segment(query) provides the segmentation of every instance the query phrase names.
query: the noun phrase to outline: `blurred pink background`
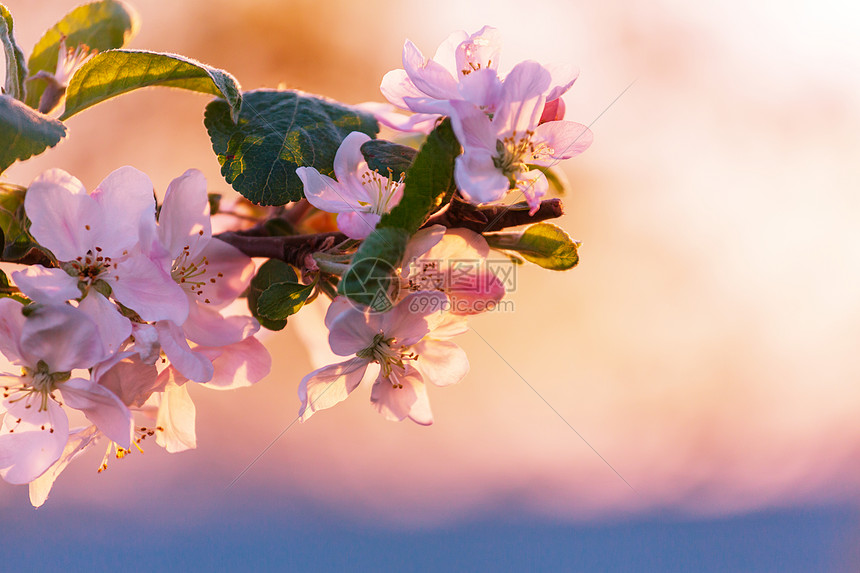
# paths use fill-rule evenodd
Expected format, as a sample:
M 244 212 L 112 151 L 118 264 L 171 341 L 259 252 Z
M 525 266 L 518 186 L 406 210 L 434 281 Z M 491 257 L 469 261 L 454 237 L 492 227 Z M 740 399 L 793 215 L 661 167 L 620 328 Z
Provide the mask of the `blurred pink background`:
M 366 391 L 302 424 L 296 423 L 228 492 L 223 489 L 296 417 L 298 380 L 315 367 L 295 328 L 314 330 L 310 315 L 266 339 L 275 363 L 273 374 L 253 389 L 224 393 L 192 388 L 198 411 L 198 450 L 170 456 L 153 445 L 95 475 L 103 451 L 93 452 L 71 466 L 57 483 L 47 506 L 145 507 L 170 501 L 197 512 L 222 499 L 286 499 L 360 519 L 373 519 L 414 527 L 485 514 L 502 504 L 521 512 L 574 520 L 665 510 L 693 515 L 728 514 L 766 508 L 833 503 L 857 504 L 860 481 L 860 136 L 860 39 L 856 9 L 838 2 L 658 2 L 611 5 L 591 2 L 513 1 L 427 2 L 196 1 L 139 0 L 142 28 L 130 47 L 180 53 L 232 72 L 246 89 L 285 85 L 352 103 L 382 99 L 377 88 L 383 73 L 398 66 L 406 37 L 430 55 L 450 31 L 495 25 L 504 35 L 503 69 L 523 59 L 576 64 L 581 78 L 565 97 L 569 119 L 592 125 L 596 142 L 585 154 L 563 164 L 572 186 L 560 224 L 582 243 L 580 267 L 562 274 L 526 266 L 519 271 L 514 312 L 480 315 L 459 342 L 468 351 L 473 370 L 459 386 L 430 389 L 436 424 L 429 428 L 386 422 L 371 409 Z M 70 119 L 70 137 L 54 150 L 5 172 L 5 179 L 25 184 L 49 166 L 67 169 L 92 189 L 111 170 L 128 163 L 148 173 L 162 193 L 171 179 L 192 166 L 205 172 L 212 192 L 228 192 L 201 120 L 207 96 L 154 88 L 121 97 Z M 8 0 L 19 42 L 27 54 L 42 33 L 77 2 Z M 500 359 L 499 354 L 636 489 L 635 493 Z M 0 485 L 0 507 L 19 506 L 26 489 Z

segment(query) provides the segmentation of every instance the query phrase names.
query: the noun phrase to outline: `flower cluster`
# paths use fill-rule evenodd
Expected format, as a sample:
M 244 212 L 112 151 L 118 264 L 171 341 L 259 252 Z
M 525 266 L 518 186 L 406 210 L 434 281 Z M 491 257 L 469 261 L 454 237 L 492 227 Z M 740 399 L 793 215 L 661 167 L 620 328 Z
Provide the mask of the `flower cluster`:
M 392 128 L 407 131 L 429 131 L 439 116 L 450 116 L 458 139 L 465 150 L 456 162 L 456 181 L 463 195 L 475 204 L 499 201 L 513 188 L 527 199 L 533 214 L 548 189 L 548 183 L 542 169 L 577 155 L 589 147 L 593 136 L 587 126 L 564 120 L 565 105 L 561 97 L 573 84 L 579 74 L 575 69 L 564 67 L 549 68 L 533 61 L 518 62 L 505 76 L 499 73 L 501 47 L 498 31 L 486 25 L 476 33 L 455 32 L 439 46 L 433 58 L 427 59 L 411 41 L 405 43 L 402 58 L 403 68 L 386 73 L 381 84 L 381 92 L 394 107 L 415 113 L 406 118 L 379 105 L 366 106 L 385 124 Z
M 13 280 L 30 304 L 9 298 L 0 299 L 0 351 L 21 373 L 3 372 L 3 422 L 0 428 L 0 475 L 9 483 L 29 483 L 33 505 L 43 503 L 57 474 L 75 457 L 102 437 L 108 441 L 107 454 L 122 456 L 149 435 L 171 453 L 195 447 L 194 407 L 188 394 L 188 381 L 223 390 L 253 384 L 269 373 L 269 353 L 254 336 L 260 326 L 252 316 L 229 314 L 229 306 L 247 287 L 254 272 L 253 261 L 234 247 L 212 237 L 206 181 L 200 172 L 191 169 L 170 184 L 157 217 L 153 187 L 148 177 L 132 167 L 115 170 L 90 194 L 78 180 L 62 170 L 51 170 L 38 177 L 27 190 L 25 205 L 33 238 L 55 257 L 55 266 L 34 265 L 12 273 Z M 151 419 L 144 426 L 135 425 L 135 414 Z M 70 416 L 85 424 L 72 430 Z

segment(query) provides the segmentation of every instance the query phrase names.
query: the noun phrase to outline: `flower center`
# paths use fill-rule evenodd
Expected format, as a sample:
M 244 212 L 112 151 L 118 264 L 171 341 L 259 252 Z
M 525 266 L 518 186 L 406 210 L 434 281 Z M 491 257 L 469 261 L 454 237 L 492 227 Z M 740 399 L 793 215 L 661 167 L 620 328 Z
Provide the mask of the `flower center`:
M 53 399 L 59 403 L 53 395 L 59 384 L 71 378 L 71 372 L 50 372 L 48 365 L 44 361 L 40 360 L 35 368 L 23 367 L 20 386 L 3 386 L 3 398 L 8 398 L 13 394 L 19 394 L 8 402 L 13 403 L 27 399 L 37 394 L 39 405 L 38 411 L 47 411 L 49 400 Z M 25 408 L 31 408 L 32 404 L 26 403 Z
M 107 445 L 107 450 L 103 458 L 102 462 L 97 471 L 100 473 L 106 470 L 108 466 L 108 461 L 112 453 L 118 459 L 122 459 L 133 451 L 126 449 L 112 441 Z M 148 427 L 134 427 L 134 439 L 132 443 L 142 454 L 144 451 L 140 443 L 148 437 L 152 436 L 157 432 L 164 432 L 163 426 Z
M 393 173 L 389 168 L 389 177 L 382 176 L 378 170 L 371 171 L 368 169 L 361 174 L 361 182 L 363 186 L 368 192 L 371 202 L 370 204 L 362 204 L 362 206 L 368 208 L 368 212 L 381 215 L 389 212 L 393 205 L 390 205 L 391 201 L 403 185 L 406 173 L 402 173 L 399 179 L 393 179 Z
M 116 266 L 112 261 L 111 257 L 103 256 L 101 247 L 95 246 L 94 250 L 88 250 L 85 256 L 79 256 L 74 260 L 63 264 L 63 268 L 70 276 L 77 277 L 81 286 L 85 288 L 97 282 L 104 273 L 108 272 Z
M 391 383 L 396 387 L 403 387 L 396 382 L 396 377 L 392 376 L 394 366 L 402 370 L 406 368 L 404 361 L 413 360 L 418 359 L 417 355 L 406 347 L 397 344 L 395 337 L 385 338 L 384 333 L 379 333 L 374 336 L 372 343 L 367 347 L 356 353 L 356 356 L 379 364 L 382 370 L 382 375 L 387 378 L 391 378 Z
M 210 284 L 216 284 L 219 278 L 223 278 L 223 273 L 210 273 L 208 267 L 210 263 L 207 257 L 203 256 L 196 259 L 192 259 L 190 253 L 190 246 L 186 245 L 181 253 L 174 261 L 171 270 L 171 276 L 175 282 L 179 284 L 185 291 L 196 296 L 204 296 L 204 287 Z M 205 303 L 210 303 L 209 298 L 204 298 Z

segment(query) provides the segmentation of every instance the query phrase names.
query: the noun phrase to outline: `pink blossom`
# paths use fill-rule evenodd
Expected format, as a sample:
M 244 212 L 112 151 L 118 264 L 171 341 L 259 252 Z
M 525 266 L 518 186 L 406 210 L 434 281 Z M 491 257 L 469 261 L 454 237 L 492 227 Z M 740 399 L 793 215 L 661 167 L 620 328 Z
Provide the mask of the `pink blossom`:
M 382 215 L 390 211 L 401 200 L 403 192 L 403 179 L 394 180 L 369 169 L 360 149 L 362 144 L 370 140 L 369 136 L 360 132 L 352 132 L 342 142 L 335 156 L 334 164 L 335 180 L 310 167 L 300 167 L 295 171 L 304 184 L 305 196 L 313 206 L 323 211 L 338 214 L 337 219 L 338 228 L 349 237 L 355 239 L 364 239 L 374 230 Z
M 20 303 L 8 298 L 0 300 L 0 351 L 23 369 L 21 374 L 2 374 L 4 391 L 0 409 L 5 415 L 0 432 L 0 477 L 11 483 L 27 483 L 39 477 L 63 455 L 69 436 L 69 424 L 65 408 L 78 409 L 110 439 L 126 447 L 130 445 L 132 430 L 131 412 L 112 391 L 92 380 L 72 376 L 72 370 L 89 368 L 97 364 L 105 355 L 95 323 L 82 311 L 67 305 L 49 305 L 32 308 L 25 318 Z
M 379 368 L 371 393 L 371 402 L 386 419 L 399 421 L 408 418 L 422 425 L 430 425 L 433 420 L 427 395 L 425 381 L 441 386 L 457 383 L 468 371 L 468 360 L 460 348 L 446 340 L 449 336 L 463 331 L 452 325 L 456 323 L 465 328 L 465 319 L 442 313 L 446 298 L 440 293 L 423 291 L 411 294 L 385 313 L 362 312 L 346 304 L 333 303 L 326 318 L 330 326 L 329 344 L 336 355 L 354 357 L 340 363 L 320 368 L 304 377 L 298 389 L 302 404 L 299 415 L 306 421 L 315 411 L 328 408 L 344 400 L 364 380 L 369 364 L 377 364 Z
M 501 200 L 514 187 L 524 194 L 530 206 L 532 215 L 537 209 L 541 198 L 548 190 L 548 183 L 543 173 L 531 166 L 551 166 L 561 160 L 577 155 L 589 147 L 593 138 L 589 129 L 581 124 L 567 121 L 551 121 L 540 124 L 552 78 L 551 73 L 537 62 L 526 61 L 517 65 L 505 79 L 496 113 L 491 117 L 467 102 L 452 102 L 452 125 L 464 151 L 456 160 L 455 175 L 458 186 L 465 197 L 476 204 Z

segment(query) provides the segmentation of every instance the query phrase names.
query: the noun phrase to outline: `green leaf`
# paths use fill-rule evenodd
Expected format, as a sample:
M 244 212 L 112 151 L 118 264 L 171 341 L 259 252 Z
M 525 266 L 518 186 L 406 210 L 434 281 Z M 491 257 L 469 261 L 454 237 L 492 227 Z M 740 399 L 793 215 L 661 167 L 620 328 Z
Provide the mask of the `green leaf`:
M 431 214 L 450 201 L 456 189 L 454 178 L 454 160 L 460 153 L 461 149 L 454 133 L 449 119 L 445 119 L 431 132 L 426 141 L 421 147 L 406 175 L 403 197 L 398 205 L 381 218 L 377 228 L 392 227 L 401 228 L 412 234 L 416 232 Z
M 578 250 L 579 243 L 571 239 L 566 232 L 554 224 L 546 223 L 538 223 L 527 228 L 521 232 L 507 232 L 489 233 L 483 234 L 491 248 L 514 251 L 527 260 L 544 268 L 552 270 L 569 270 L 579 263 Z
M 382 140 L 372 140 L 364 143 L 361 147 L 361 151 L 369 168 L 377 171 L 384 176 L 398 178 L 409 170 L 418 152 L 410 147 Z
M 378 228 L 363 241 L 353 258 L 350 267 L 343 275 L 338 287 L 339 294 L 345 295 L 354 301 L 375 311 L 385 311 L 391 308 L 399 293 L 400 280 L 398 272 L 410 235 L 407 231 L 397 228 Z
M 268 320 L 281 321 L 299 311 L 313 290 L 314 286 L 290 282 L 281 282 L 270 285 L 260 296 L 257 305 L 258 314 Z
M 52 74 L 56 71 L 61 40 L 65 36 L 65 46 L 70 49 L 83 45 L 100 52 L 121 47 L 136 34 L 138 27 L 137 16 L 133 9 L 121 2 L 114 0 L 104 0 L 77 7 L 66 15 L 43 35 L 34 47 L 28 62 L 31 77 L 42 71 Z M 45 85 L 41 82 L 28 82 L 26 102 L 30 107 L 37 108 Z
M 240 88 L 235 78 L 226 72 L 178 55 L 136 50 L 111 50 L 97 55 L 82 66 L 72 78 L 66 92 L 66 107 L 61 119 L 65 120 L 86 108 L 121 94 L 145 87 L 158 86 L 177 88 L 218 96 L 225 98 L 231 114 L 236 115 L 242 103 Z
M 207 106 L 204 121 L 221 168 L 221 174 L 237 191 L 253 202 L 263 205 L 281 205 L 303 198 L 303 184 L 295 172 L 298 167 L 305 166 L 313 167 L 327 175 L 333 175 L 333 162 L 335 154 L 343 139 L 353 131 L 361 131 L 374 138 L 380 129 L 373 115 L 319 97 L 292 91 L 256 90 L 245 93 L 238 121 L 232 119 L 226 102 L 216 99 Z
M 24 81 L 27 75 L 27 69 L 23 52 L 15 42 L 13 30 L 13 18 L 7 7 L 0 3 L 0 38 L 5 56 L 6 70 L 5 93 L 19 100 L 24 100 Z
M 25 188 L 10 184 L 0 183 L 0 235 L 2 235 L 2 251 L 0 251 L 0 260 L 14 262 L 40 263 L 47 266 L 51 266 L 51 258 L 35 241 L 28 231 L 30 224 L 24 209 Z
M 66 127 L 57 120 L 33 110 L 11 96 L 6 94 L 0 96 L 0 155 L 0 173 L 16 161 L 27 159 L 32 156 L 40 154 L 48 148 L 57 144 L 66 134 Z
M 255 276 L 251 281 L 248 293 L 248 305 L 253 316 L 258 319 L 261 325 L 270 330 L 282 330 L 287 324 L 286 320 L 272 320 L 262 316 L 258 312 L 259 301 L 262 294 L 270 287 L 275 284 L 286 283 L 298 283 L 298 277 L 292 267 L 284 261 L 272 259 L 262 265 Z

